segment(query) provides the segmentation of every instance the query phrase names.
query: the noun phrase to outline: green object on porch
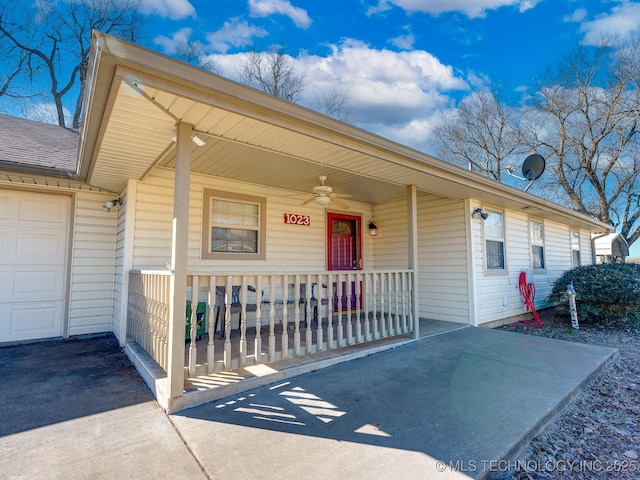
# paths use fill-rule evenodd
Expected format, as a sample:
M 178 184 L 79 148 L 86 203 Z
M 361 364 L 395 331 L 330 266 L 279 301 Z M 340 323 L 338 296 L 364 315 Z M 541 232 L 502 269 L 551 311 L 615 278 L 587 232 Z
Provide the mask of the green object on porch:
M 204 302 L 198 302 L 196 309 L 195 316 L 197 327 L 196 334 L 196 338 L 199 339 L 205 334 L 206 330 L 206 318 L 207 304 Z M 191 337 L 190 335 L 191 329 L 191 323 L 192 305 L 190 301 L 187 301 L 186 310 L 186 322 L 185 339 L 190 341 Z

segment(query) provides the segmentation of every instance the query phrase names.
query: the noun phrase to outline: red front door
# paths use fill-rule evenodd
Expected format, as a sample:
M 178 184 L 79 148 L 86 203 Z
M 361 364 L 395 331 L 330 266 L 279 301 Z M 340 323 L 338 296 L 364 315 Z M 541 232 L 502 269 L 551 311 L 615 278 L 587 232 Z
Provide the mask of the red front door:
M 362 268 L 361 244 L 360 226 L 361 228 L 361 217 L 334 213 L 328 213 L 328 270 L 358 270 Z M 337 284 L 333 283 L 334 309 L 338 310 L 340 304 L 342 309 L 346 309 L 349 302 L 347 297 L 351 297 L 351 308 L 356 308 L 356 282 L 352 282 L 348 287 L 343 281 L 339 292 Z M 339 301 L 339 293 L 344 292 L 345 294 Z
M 328 213 L 328 270 L 356 270 L 361 269 L 362 262 L 361 260 L 360 217 L 334 213 Z

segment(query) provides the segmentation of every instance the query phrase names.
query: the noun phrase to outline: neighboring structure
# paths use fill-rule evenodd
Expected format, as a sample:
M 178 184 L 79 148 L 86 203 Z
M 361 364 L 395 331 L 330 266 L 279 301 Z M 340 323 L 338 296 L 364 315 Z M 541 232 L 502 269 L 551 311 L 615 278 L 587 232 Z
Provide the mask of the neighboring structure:
M 185 368 L 190 376 L 328 350 L 397 335 L 418 335 L 419 318 L 449 321 L 477 326 L 503 323 L 526 313 L 518 287 L 520 273 L 529 269 L 537 290 L 536 305 L 541 309 L 554 280 L 572 266 L 591 262 L 591 234 L 610 231 L 608 225 L 301 107 L 114 38 L 94 34 L 76 170 L 57 173 L 19 158 L 0 163 L 0 210 L 3 266 L 2 283 L 11 287 L 0 292 L 0 342 L 113 331 L 168 410 L 182 406 Z M 59 127 L 26 125 L 4 118 L 13 127 L 69 133 Z M 185 303 L 193 304 L 193 327 L 185 329 Z M 348 197 L 329 199 L 327 185 Z M 199 328 L 195 320 L 201 305 L 205 323 Z M 319 176 L 327 176 L 326 186 L 319 188 Z
M 594 253 L 595 263 L 624 263 L 629 254 L 629 247 L 627 242 L 621 234 L 613 232 L 614 233 L 600 234 L 593 235 Z

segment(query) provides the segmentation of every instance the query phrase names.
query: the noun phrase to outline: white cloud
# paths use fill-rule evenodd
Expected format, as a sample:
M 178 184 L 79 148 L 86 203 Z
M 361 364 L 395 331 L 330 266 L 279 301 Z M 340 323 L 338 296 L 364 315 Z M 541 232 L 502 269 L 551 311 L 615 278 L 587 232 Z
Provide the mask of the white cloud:
M 494 10 L 506 6 L 515 6 L 521 12 L 534 8 L 541 0 L 432 0 L 428 1 L 422 0 L 379 0 L 378 4 L 368 10 L 368 14 L 378 13 L 383 12 L 391 8 L 391 5 L 395 5 L 408 12 L 421 12 L 436 15 L 446 12 L 462 12 L 470 18 L 484 17 L 487 10 Z
M 587 15 L 587 11 L 583 8 L 577 8 L 571 15 L 567 15 L 563 17 L 563 21 L 566 22 L 579 22 L 583 21 L 586 17 Z
M 415 37 L 408 26 L 405 26 L 404 29 L 407 33 L 398 36 L 390 39 L 390 43 L 400 49 L 405 50 L 411 50 L 415 42 Z
M 140 8 L 143 13 L 148 14 L 155 14 L 173 20 L 183 19 L 189 17 L 196 18 L 196 11 L 192 4 L 187 0 L 142 0 Z
M 154 43 L 158 45 L 163 49 L 164 53 L 171 55 L 176 53 L 181 45 L 186 45 L 189 43 L 189 39 L 192 33 L 192 28 L 185 27 L 177 31 L 173 34 L 171 38 L 163 35 L 159 35 L 154 39 Z
M 244 47 L 252 44 L 254 38 L 262 38 L 267 36 L 268 32 L 263 28 L 251 25 L 246 21 L 241 21 L 237 18 L 233 18 L 223 24 L 222 28 L 215 32 L 208 33 L 206 37 L 212 48 L 218 52 L 225 53 L 232 47 Z
M 287 0 L 249 0 L 250 14 L 255 17 L 267 17 L 276 14 L 284 15 L 290 18 L 297 27 L 305 29 L 309 28 L 312 22 L 305 9 L 295 7 Z
M 320 98 L 334 87 L 345 89 L 351 106 L 350 121 L 362 128 L 417 148 L 423 148 L 433 123 L 432 118 L 438 108 L 449 102 L 446 92 L 468 89 L 468 84 L 455 76 L 451 67 L 442 64 L 433 56 L 426 51 L 397 52 L 386 50 L 376 50 L 358 41 L 348 40 L 334 47 L 327 57 L 305 56 L 297 58 L 298 65 L 305 74 L 308 81 L 302 102 L 311 105 L 314 98 Z
M 585 34 L 582 43 L 586 45 L 596 45 L 606 38 L 621 41 L 639 30 L 640 20 L 640 3 L 630 3 L 624 2 L 619 6 L 612 8 L 610 14 L 603 15 L 592 21 L 586 22 L 581 25 L 580 31 Z
M 384 49 L 376 50 L 359 41 L 348 39 L 339 45 L 332 45 L 327 56 L 301 55 L 296 58 L 296 69 L 305 76 L 306 86 L 301 99 L 302 104 L 311 107 L 332 91 L 345 91 L 350 107 L 349 122 L 359 127 L 418 149 L 429 149 L 428 138 L 439 110 L 452 102 L 449 95 L 470 89 L 465 80 L 455 75 L 451 66 L 443 65 L 436 57 L 423 50 L 398 52 Z M 229 55 L 213 55 L 208 58 L 216 62 L 221 74 L 238 81 L 241 66 L 246 60 L 246 53 Z

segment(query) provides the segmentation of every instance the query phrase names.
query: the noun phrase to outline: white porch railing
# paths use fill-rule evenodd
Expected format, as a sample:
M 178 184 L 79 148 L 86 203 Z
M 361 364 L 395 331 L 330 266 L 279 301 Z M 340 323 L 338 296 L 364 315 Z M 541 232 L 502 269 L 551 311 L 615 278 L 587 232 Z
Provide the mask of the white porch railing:
M 129 281 L 127 332 L 127 337 L 139 345 L 167 372 L 168 348 L 169 314 L 171 306 L 170 293 L 170 282 L 172 273 L 168 271 L 131 271 Z
M 189 342 L 185 357 L 185 365 L 190 376 L 272 362 L 365 343 L 408 333 L 413 330 L 414 316 L 412 310 L 412 270 L 386 270 L 382 271 L 347 271 L 343 272 L 258 274 L 248 275 L 220 274 L 214 275 L 194 273 L 188 275 L 188 283 L 185 338 Z M 130 280 L 128 336 L 144 349 L 166 371 L 169 306 L 169 272 L 132 271 Z

